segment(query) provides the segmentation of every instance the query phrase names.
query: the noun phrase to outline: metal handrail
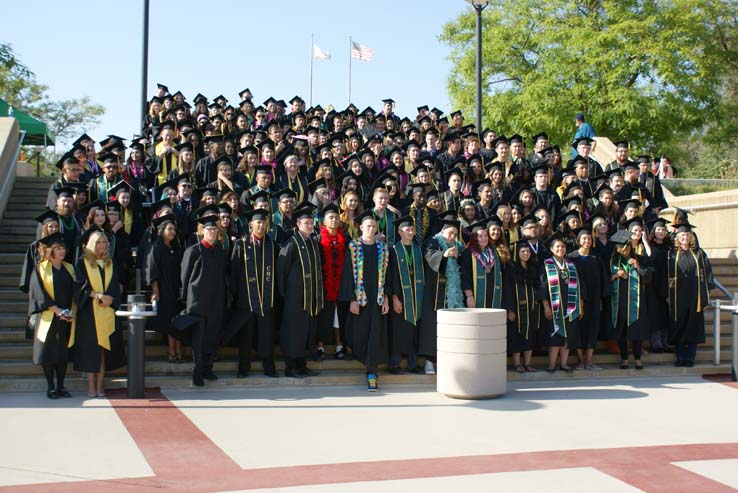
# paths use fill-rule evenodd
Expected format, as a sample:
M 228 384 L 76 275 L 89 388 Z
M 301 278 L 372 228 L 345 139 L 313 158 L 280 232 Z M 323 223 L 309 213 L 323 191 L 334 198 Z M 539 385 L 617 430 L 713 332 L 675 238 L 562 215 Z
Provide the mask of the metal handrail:
M 733 293 L 732 293 L 723 285 L 717 279 L 713 279 L 714 286 L 722 292 L 725 296 L 729 298 L 733 298 Z
M 12 177 L 14 179 L 16 175 L 15 170 L 22 145 L 26 134 L 26 130 L 21 130 L 18 141 L 13 158 L 11 161 L 7 174 L 0 190 L 0 204 L 8 188 L 8 186 Z
M 732 304 L 722 304 L 720 299 L 716 299 L 711 303 L 714 308 L 713 333 L 713 351 L 714 363 L 716 366 L 720 364 L 720 314 L 721 310 L 730 311 L 732 314 L 732 344 L 731 359 L 732 381 L 738 381 L 738 293 L 732 294 Z

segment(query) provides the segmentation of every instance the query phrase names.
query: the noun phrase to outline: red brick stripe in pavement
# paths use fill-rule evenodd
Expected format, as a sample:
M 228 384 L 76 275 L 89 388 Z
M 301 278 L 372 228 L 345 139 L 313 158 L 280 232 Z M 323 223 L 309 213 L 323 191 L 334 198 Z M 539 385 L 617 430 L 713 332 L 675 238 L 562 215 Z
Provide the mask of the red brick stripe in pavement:
M 108 392 L 112 405 L 155 473 L 154 477 L 117 479 L 113 480 L 51 483 L 5 487 L 0 488 L 0 492 L 69 492 L 156 491 L 207 492 L 365 481 L 376 481 L 584 467 L 592 467 L 648 493 L 674 493 L 685 492 L 718 493 L 738 491 L 723 484 L 675 466 L 671 462 L 738 458 L 738 443 L 684 445 L 557 451 L 364 462 L 251 469 L 242 469 L 218 447 L 157 389 L 147 390 L 147 399 L 125 400 L 123 392 Z M 279 442 L 279 437 L 275 436 L 273 447 L 292 447 L 297 445 Z M 310 446 L 301 445 L 305 450 L 305 459 L 310 460 Z

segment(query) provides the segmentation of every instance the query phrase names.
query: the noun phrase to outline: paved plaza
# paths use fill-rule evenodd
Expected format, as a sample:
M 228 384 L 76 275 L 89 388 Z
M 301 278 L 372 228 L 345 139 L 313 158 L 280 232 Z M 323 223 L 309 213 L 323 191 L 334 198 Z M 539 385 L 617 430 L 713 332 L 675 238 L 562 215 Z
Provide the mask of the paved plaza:
M 491 491 L 590 492 L 738 492 L 738 386 L 728 383 L 687 376 L 678 380 L 661 378 L 629 380 L 558 382 L 511 382 L 504 398 L 485 401 L 453 400 L 435 392 L 432 386 L 385 385 L 378 394 L 368 394 L 363 387 L 311 387 L 149 390 L 145 400 L 127 400 L 124 391 L 108 391 L 108 398 L 89 399 L 78 394 L 71 399 L 50 401 L 41 393 L 4 394 L 0 400 L 0 418 L 4 428 L 0 459 L 0 492 L 205 491 L 308 492 L 487 492 Z

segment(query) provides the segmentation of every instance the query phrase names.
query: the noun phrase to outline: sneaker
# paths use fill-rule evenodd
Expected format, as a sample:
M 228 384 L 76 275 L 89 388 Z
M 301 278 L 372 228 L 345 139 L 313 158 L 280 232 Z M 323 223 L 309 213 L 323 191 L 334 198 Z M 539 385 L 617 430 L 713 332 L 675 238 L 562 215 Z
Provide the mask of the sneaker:
M 376 374 L 370 373 L 371 374 L 367 374 L 367 387 L 369 392 L 377 392 L 378 390 L 378 379 Z
M 344 357 L 344 352 L 343 345 L 337 345 L 335 351 L 335 359 L 340 360 L 342 360 Z
M 424 371 L 426 375 L 435 375 L 436 373 L 434 365 L 430 360 L 426 360 L 424 368 Z

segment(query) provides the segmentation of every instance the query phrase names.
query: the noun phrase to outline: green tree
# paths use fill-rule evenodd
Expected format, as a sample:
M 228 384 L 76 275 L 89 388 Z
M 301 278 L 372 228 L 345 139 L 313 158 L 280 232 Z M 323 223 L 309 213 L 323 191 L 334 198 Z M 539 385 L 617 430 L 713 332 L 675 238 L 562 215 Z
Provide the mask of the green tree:
M 635 144 L 638 151 L 669 152 L 685 137 L 715 135 L 718 139 L 730 134 L 729 122 L 716 119 L 718 115 L 735 117 L 735 100 L 726 96 L 734 93 L 738 76 L 738 49 L 736 45 L 736 15 L 738 3 L 734 0 L 551 0 L 544 2 L 533 0 L 493 0 L 483 14 L 483 120 L 485 125 L 503 132 L 518 132 L 526 136 L 541 130 L 548 131 L 553 140 L 568 147 L 574 131 L 573 116 L 583 111 L 598 134 L 614 139 L 627 138 Z M 451 100 L 468 114 L 473 113 L 475 93 L 475 12 L 469 9 L 444 26 L 440 40 L 451 48 L 450 58 L 455 67 L 447 80 Z
M 98 125 L 105 110 L 103 106 L 92 103 L 88 97 L 79 98 L 59 101 L 51 100 L 48 95 L 48 86 L 38 82 L 34 73 L 15 54 L 10 44 L 0 43 L 0 96 L 11 105 L 46 123 L 58 140 L 65 141 L 77 135 Z

